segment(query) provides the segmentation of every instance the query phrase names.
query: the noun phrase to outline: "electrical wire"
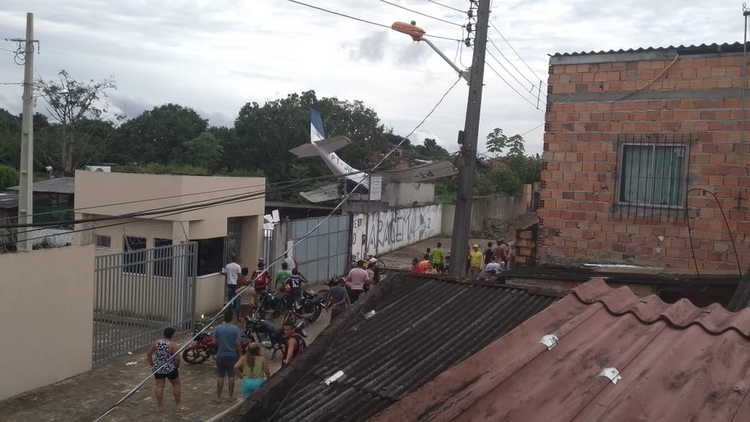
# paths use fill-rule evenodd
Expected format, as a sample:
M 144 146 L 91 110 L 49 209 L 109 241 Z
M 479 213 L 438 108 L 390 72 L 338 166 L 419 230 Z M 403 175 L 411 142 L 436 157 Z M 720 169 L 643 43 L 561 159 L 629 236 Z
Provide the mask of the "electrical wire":
M 353 191 L 345 196 L 331 212 L 314 227 L 299 239 L 297 240 L 269 265 L 266 270 L 250 281 L 246 287 L 239 290 L 232 300 L 229 300 L 219 312 L 212 318 L 210 323 L 206 325 L 187 342 L 171 357 L 173 358 L 178 355 L 199 335 L 204 331 L 230 306 L 232 306 L 234 300 L 241 296 L 242 292 L 257 280 L 262 274 L 267 273 L 267 269 L 272 267 L 284 257 L 292 249 L 298 244 L 308 237 L 335 213 L 354 193 L 364 180 L 363 177 L 352 190 Z M 369 173 L 373 172 L 411 136 L 434 112 L 437 108 L 461 79 L 460 77 L 440 99 L 432 109 L 418 125 L 392 149 L 371 169 Z M 99 421 L 114 410 L 128 399 L 144 385 L 158 370 L 156 369 L 126 394 L 116 403 L 109 408 L 97 418 L 94 422 Z M 274 413 L 272 417 L 277 413 L 283 403 L 297 384 L 295 384 Z M 307 374 L 297 382 L 298 384 Z M 366 303 L 367 297 L 362 306 Z
M 539 108 L 533 103 L 524 96 L 513 86 L 494 69 L 489 63 L 485 63 L 487 67 L 488 67 L 504 82 L 514 91 L 533 107 L 539 110 Z
M 542 78 L 537 75 L 536 73 L 523 58 L 504 36 L 494 24 L 490 19 L 489 21 L 490 25 L 501 37 L 505 42 L 517 56 L 536 77 L 539 77 L 542 84 L 547 85 Z
M 385 0 L 379 0 L 380 2 L 402 9 L 421 16 L 426 17 L 431 19 L 463 28 L 463 25 L 444 19 L 440 18 L 420 12 Z
M 700 192 L 712 196 L 720 211 L 732 245 L 737 264 L 737 270 L 741 279 L 743 276 L 742 269 L 739 256 L 736 245 L 736 243 L 721 202 L 715 193 L 702 188 L 693 188 L 686 191 L 686 199 L 691 192 Z M 686 219 L 690 244 L 693 258 L 696 269 L 696 273 L 700 280 L 700 274 L 698 270 L 698 265 L 693 244 L 692 231 L 690 225 L 690 219 L 689 210 L 686 205 Z
M 522 137 L 531 132 L 543 126 L 544 126 L 545 123 L 543 122 L 533 128 L 528 130 L 520 135 Z
M 406 136 L 387 154 L 372 168 L 371 173 L 380 165 L 404 143 L 409 137 L 415 133 L 434 112 L 437 108 L 458 83 L 462 78 L 459 77 L 443 95 L 417 126 Z M 270 417 L 264 419 L 264 422 L 269 421 L 275 417 L 295 388 L 308 376 L 315 370 L 315 366 L 314 366 L 295 382 L 284 397 L 274 412 Z M 339 337 L 341 333 L 346 330 L 340 329 L 336 334 L 329 344 L 320 361 L 322 361 L 332 349 L 335 342 Z M 360 315 L 365 306 L 370 295 L 367 294 L 357 316 L 353 321 L 359 318 Z M 353 190 L 355 190 L 362 183 L 360 182 Z
M 522 87 L 524 86 L 524 83 L 522 82 L 512 73 L 496 58 L 491 52 L 487 51 L 487 54 L 493 59 L 494 59 L 497 64 L 509 75 Z M 531 91 L 528 92 L 531 93 Z
M 495 43 L 492 39 L 488 37 L 488 40 L 490 43 L 497 51 L 518 73 L 520 75 L 528 82 L 532 85 L 532 89 L 537 87 L 537 82 L 533 82 L 522 73 L 515 65 L 512 61 L 508 59 Z
M 391 26 L 360 18 L 328 9 L 302 2 L 298 0 L 287 0 L 287 1 L 331 14 L 346 18 L 376 26 L 388 29 L 392 29 Z M 461 41 L 454 38 L 447 37 L 429 34 L 423 35 L 432 38 L 448 40 L 455 41 Z
M 429 2 L 442 7 L 461 13 L 465 14 L 469 13 L 467 11 L 458 9 L 451 6 L 440 3 L 434 0 L 426 0 Z
M 135 204 L 139 203 L 164 200 L 167 199 L 182 198 L 190 196 L 208 194 L 220 192 L 233 191 L 250 188 L 247 186 L 236 187 L 214 190 L 167 196 L 149 198 L 145 199 L 124 201 L 123 202 L 94 205 L 86 207 L 64 209 L 60 210 L 43 212 L 31 214 L 30 216 L 35 216 L 55 214 L 69 212 L 76 212 L 114 206 Z M 337 179 L 338 177 L 331 174 L 326 175 L 293 180 L 301 180 L 307 182 L 312 181 L 316 181 L 328 179 Z M 292 180 L 284 180 L 286 181 L 270 182 L 265 186 L 273 186 L 292 182 Z M 341 175 L 340 177 L 344 177 L 362 173 L 361 170 Z

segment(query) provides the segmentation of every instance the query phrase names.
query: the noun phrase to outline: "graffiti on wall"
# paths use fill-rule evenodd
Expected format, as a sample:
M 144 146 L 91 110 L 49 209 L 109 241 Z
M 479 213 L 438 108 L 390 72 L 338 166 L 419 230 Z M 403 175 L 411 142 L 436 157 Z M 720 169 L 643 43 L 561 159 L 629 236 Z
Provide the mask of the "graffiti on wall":
M 371 255 L 380 255 L 421 241 L 441 233 L 442 213 L 442 207 L 438 205 L 430 205 L 411 208 L 394 209 L 366 214 L 362 213 L 354 215 L 352 231 L 352 252 L 357 260 Z

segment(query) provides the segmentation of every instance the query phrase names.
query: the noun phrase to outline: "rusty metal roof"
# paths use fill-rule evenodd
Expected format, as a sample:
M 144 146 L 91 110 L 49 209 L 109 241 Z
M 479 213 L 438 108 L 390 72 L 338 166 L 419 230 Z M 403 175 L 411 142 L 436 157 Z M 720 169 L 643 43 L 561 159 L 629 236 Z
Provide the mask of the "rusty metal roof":
M 626 287 L 612 289 L 599 277 L 579 287 L 570 294 L 460 364 L 452 368 L 370 421 L 542 421 L 557 422 L 580 421 L 614 422 L 627 421 L 746 421 L 750 412 L 750 400 L 746 399 L 750 383 L 750 309 L 733 314 L 717 304 L 699 309 L 685 299 L 668 305 L 654 295 L 639 299 Z M 539 342 L 545 335 L 555 335 L 559 342 L 551 350 Z M 615 383 L 600 373 L 608 368 L 615 368 L 621 378 Z
M 347 321 L 336 323 L 323 332 L 301 357 L 321 353 L 322 357 L 295 369 L 310 374 L 294 383 L 293 391 L 278 378 L 291 377 L 290 373 L 281 372 L 270 380 L 266 390 L 251 398 L 247 406 L 225 420 L 314 421 L 364 421 L 402 399 L 442 372 L 472 355 L 554 302 L 559 298 L 520 289 L 489 285 L 472 284 L 404 274 L 385 281 L 391 286 L 379 286 L 358 315 L 356 307 L 342 316 Z M 345 373 L 341 379 L 325 387 L 321 382 L 340 370 Z M 286 397 L 281 406 L 271 398 L 279 394 Z M 377 312 L 369 319 L 361 317 L 372 309 Z M 337 338 L 330 343 L 325 338 Z
M 739 42 L 732 43 L 691 45 L 687 46 L 682 45 L 678 46 L 660 47 L 653 47 L 633 49 L 626 49 L 603 51 L 576 52 L 570 53 L 556 53 L 551 56 L 553 57 L 584 56 L 584 55 L 607 54 L 636 53 L 668 51 L 675 51 L 680 55 L 703 54 L 728 53 L 737 53 L 743 51 L 743 43 Z

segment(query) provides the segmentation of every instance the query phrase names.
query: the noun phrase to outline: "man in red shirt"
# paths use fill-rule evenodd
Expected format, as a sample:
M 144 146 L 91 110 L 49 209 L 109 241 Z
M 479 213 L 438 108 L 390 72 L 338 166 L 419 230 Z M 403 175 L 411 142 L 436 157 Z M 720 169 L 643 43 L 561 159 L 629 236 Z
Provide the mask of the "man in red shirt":
M 271 281 L 271 277 L 269 273 L 265 270 L 265 263 L 261 260 L 257 264 L 257 269 L 253 271 L 250 280 L 255 282 L 253 286 L 256 294 L 255 299 L 256 303 L 254 304 L 257 306 L 259 305 L 258 300 L 261 294 L 266 292 L 268 285 Z

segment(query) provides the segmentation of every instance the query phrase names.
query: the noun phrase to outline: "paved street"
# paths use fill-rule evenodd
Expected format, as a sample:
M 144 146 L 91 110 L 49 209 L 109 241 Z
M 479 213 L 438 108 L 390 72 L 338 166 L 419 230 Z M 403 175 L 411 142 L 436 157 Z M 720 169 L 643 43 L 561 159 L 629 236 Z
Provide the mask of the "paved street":
M 52 421 L 92 421 L 123 397 L 126 393 L 151 373 L 146 360 L 145 349 L 136 351 L 132 354 L 114 358 L 95 366 L 90 372 L 0 402 L 0 419 L 7 422 Z M 178 413 L 173 410 L 174 401 L 170 383 L 165 388 L 165 413 L 157 414 L 153 379 L 149 379 L 144 386 L 127 401 L 104 419 L 113 422 L 152 421 L 193 421 L 198 418 L 205 420 L 233 405 L 225 401 L 218 405 L 213 403 L 216 385 L 215 367 L 212 362 L 189 366 L 184 361 L 180 369 L 184 410 Z M 328 325 L 329 315 L 324 312 L 320 319 L 306 328 L 309 343 Z M 50 345 L 50 359 L 44 365 L 64 365 L 65 356 L 54 356 L 54 345 Z M 269 361 L 272 375 L 280 368 L 281 356 Z M 190 338 L 186 335 L 175 340 L 181 343 Z M 235 392 L 236 397 L 241 397 L 238 382 Z M 270 354 L 264 349 L 264 356 L 270 359 Z

